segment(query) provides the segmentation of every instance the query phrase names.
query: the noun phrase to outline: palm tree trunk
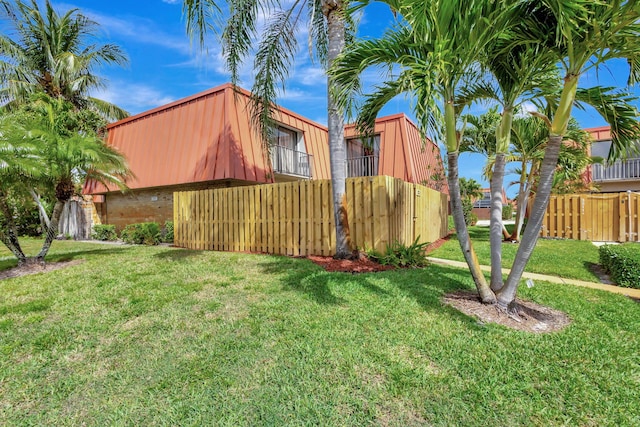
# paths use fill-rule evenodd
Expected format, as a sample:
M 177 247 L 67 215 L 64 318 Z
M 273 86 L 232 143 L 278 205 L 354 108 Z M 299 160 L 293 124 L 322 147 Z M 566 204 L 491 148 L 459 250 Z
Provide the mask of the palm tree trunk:
M 350 238 L 346 197 L 346 151 L 344 139 L 344 118 L 332 93 L 332 78 L 327 76 L 328 106 L 328 132 L 334 214 L 336 229 L 336 249 L 335 258 L 347 258 L 352 256 Z M 337 57 L 344 49 L 345 43 L 344 3 L 340 0 L 323 0 L 323 13 L 326 18 L 328 27 L 328 51 L 327 56 L 329 69 Z
M 464 256 L 481 299 L 483 303 L 492 304 L 496 302 L 495 296 L 488 285 L 482 272 L 476 255 L 471 242 L 463 213 L 458 174 L 458 151 L 448 152 L 448 179 L 452 210 L 457 236 Z
M 0 210 L 5 219 L 6 231 L 0 229 L 0 240 L 13 254 L 18 260 L 19 266 L 25 263 L 27 259 L 19 243 L 17 229 L 16 225 L 13 219 L 13 215 L 9 206 L 4 192 L 0 191 Z
M 502 268 L 502 247 L 503 235 L 502 212 L 502 188 L 505 166 L 505 153 L 496 153 L 494 168 L 490 183 L 491 199 L 490 224 L 490 239 L 491 261 L 491 288 L 494 292 L 498 291 L 503 287 Z
M 40 197 L 33 188 L 30 188 L 29 191 L 32 197 L 38 208 L 41 221 L 41 225 L 43 226 L 43 230 L 49 227 L 50 220 L 46 211 L 43 205 Z
M 45 238 L 41 250 L 35 258 L 38 262 L 43 263 L 46 256 L 50 248 L 54 238 L 58 235 L 58 227 L 59 221 L 66 201 L 57 200 L 52 213 L 49 226 L 46 231 Z
M 527 263 L 537 242 L 540 230 L 548 204 L 552 187 L 554 175 L 562 142 L 562 135 L 550 135 L 545 152 L 545 156 L 540 169 L 540 177 L 535 199 L 523 237 L 518 249 L 511 271 L 504 286 L 497 295 L 498 299 L 498 304 L 504 307 L 508 306 L 514 301 L 519 283 Z
M 517 213 L 514 228 L 512 233 L 509 239 L 513 241 L 519 241 L 521 232 L 522 225 L 526 211 L 526 202 L 528 199 L 529 188 L 528 190 L 527 184 L 526 163 L 523 162 L 520 179 L 519 186 L 517 201 Z

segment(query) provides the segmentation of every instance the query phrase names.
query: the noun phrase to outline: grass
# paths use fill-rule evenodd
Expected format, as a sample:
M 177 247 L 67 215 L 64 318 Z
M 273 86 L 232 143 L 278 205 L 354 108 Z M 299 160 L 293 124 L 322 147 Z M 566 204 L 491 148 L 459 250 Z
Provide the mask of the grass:
M 598 248 L 590 242 L 585 241 L 548 239 L 539 239 L 525 271 L 535 273 L 546 274 L 561 277 L 599 283 L 598 277 L 591 271 L 590 267 L 599 263 Z M 490 265 L 489 227 L 474 226 L 469 228 L 469 232 L 480 263 L 484 265 Z M 433 257 L 461 261 L 465 261 L 455 233 L 446 243 L 428 255 Z M 503 255 L 502 264 L 503 268 L 511 268 L 519 244 L 502 243 Z
M 55 241 L 51 259 L 82 259 L 86 262 L 62 270 L 0 281 L 0 425 L 279 425 L 478 425 L 597 425 L 640 425 L 640 354 L 640 310 L 637 302 L 621 296 L 589 289 L 540 283 L 522 290 L 521 296 L 567 312 L 574 322 L 561 333 L 533 335 L 479 322 L 439 303 L 443 293 L 473 286 L 467 271 L 437 266 L 372 274 L 327 273 L 307 260 L 273 256 L 180 250 L 164 247 L 129 247 Z M 0 249 L 0 269 L 8 267 L 7 252 Z

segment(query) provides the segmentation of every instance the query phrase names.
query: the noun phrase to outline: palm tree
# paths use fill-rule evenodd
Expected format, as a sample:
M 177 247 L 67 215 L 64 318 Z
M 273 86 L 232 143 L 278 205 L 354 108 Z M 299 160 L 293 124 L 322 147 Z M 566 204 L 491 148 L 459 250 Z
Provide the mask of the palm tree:
M 640 70 L 637 21 L 640 6 L 637 2 L 603 1 L 578 2 L 567 0 L 516 2 L 504 1 L 489 2 L 469 0 L 421 2 L 415 0 L 403 0 L 394 5 L 405 20 L 395 31 L 387 32 L 382 39 L 360 42 L 342 58 L 334 69 L 336 80 L 342 87 L 342 98 L 346 100 L 357 85 L 358 75 L 371 65 L 398 64 L 398 77 L 381 85 L 366 99 L 358 120 L 368 124 L 382 106 L 399 93 L 410 91 L 417 95 L 416 112 L 423 130 L 433 125 L 435 119 L 444 116 L 444 138 L 448 153 L 450 190 L 455 223 L 461 246 L 482 300 L 486 302 L 496 302 L 505 310 L 514 301 L 518 283 L 536 242 L 548 201 L 561 143 L 568 123 L 572 106 L 576 99 L 578 77 L 583 72 L 611 58 L 624 57 L 629 59 L 632 80 L 636 81 Z M 551 130 L 540 172 L 536 202 L 512 271 L 505 285 L 499 290 L 486 289 L 486 281 L 481 276 L 461 213 L 457 161 L 460 134 L 454 129 L 459 110 L 473 99 L 469 88 L 477 78 L 469 78 L 469 72 L 482 69 L 483 60 L 479 52 L 488 51 L 493 44 L 510 39 L 505 49 L 530 46 L 554 64 L 560 59 L 564 77 L 562 91 L 551 119 L 544 117 Z M 638 131 L 626 133 L 627 116 L 622 120 L 613 121 L 614 144 L 621 151 Z M 507 143 L 509 126 L 501 126 L 497 137 L 498 145 Z M 611 120 L 616 116 L 605 102 L 597 108 Z M 503 146 L 495 148 L 497 153 L 506 151 Z
M 491 281 L 491 287 L 494 292 L 499 290 L 503 287 L 502 268 L 502 243 L 505 230 L 502 221 L 502 193 L 505 171 L 506 159 L 510 146 L 511 128 L 514 115 L 523 103 L 552 92 L 556 89 L 556 70 L 553 54 L 534 40 L 524 40 L 517 44 L 513 44 L 509 37 L 500 37 L 485 50 L 482 60 L 482 65 L 490 74 L 489 79 L 481 80 L 479 84 L 472 84 L 465 89 L 471 99 L 488 98 L 498 103 L 502 108 L 501 119 L 495 129 L 494 145 L 486 154 L 493 157 L 493 165 L 490 175 L 491 206 L 490 213 Z M 523 3 L 514 11 L 512 16 L 518 16 L 529 13 L 530 5 Z M 517 27 L 511 31 L 519 31 Z
M 333 70 L 340 87 L 340 94 L 345 103 L 359 88 L 358 77 L 366 69 L 373 66 L 388 66 L 392 64 L 399 68 L 397 78 L 377 86 L 376 91 L 366 98 L 357 120 L 365 126 L 371 126 L 379 110 L 396 95 L 406 92 L 416 95 L 415 112 L 423 132 L 431 131 L 437 135 L 442 130 L 448 158 L 448 181 L 455 226 L 461 247 L 482 301 L 493 304 L 496 300 L 482 273 L 470 240 L 463 213 L 458 175 L 458 158 L 461 142 L 460 133 L 456 131 L 456 124 L 462 109 L 473 100 L 464 89 L 481 77 L 480 63 L 483 52 L 493 45 L 508 27 L 511 7 L 508 1 L 497 1 L 493 2 L 466 0 L 433 1 L 406 0 L 388 3 L 401 14 L 403 19 L 396 29 L 386 32 L 382 38 L 358 42 L 339 60 Z
M 42 94 L 26 107 L 17 132 L 13 133 L 13 140 L 26 140 L 37 148 L 37 156 L 40 173 L 22 184 L 30 188 L 36 185 L 54 191 L 56 200 L 41 250 L 32 261 L 42 264 L 58 229 L 58 224 L 64 205 L 75 193 L 77 184 L 86 179 L 92 179 L 105 184 L 116 184 L 122 189 L 126 188 L 125 181 L 130 173 L 124 157 L 112 148 L 107 146 L 97 134 L 82 128 L 83 115 L 75 110 L 73 105 L 61 99 L 54 99 Z M 21 178 L 13 173 L 14 178 Z
M 518 208 L 514 228 L 508 239 L 515 242 L 519 241 L 526 212 L 531 193 L 535 193 L 535 188 L 548 137 L 549 131 L 543 120 L 534 116 L 516 117 L 513 122 L 511 135 L 512 147 L 506 158 L 506 162 L 515 162 L 520 165 L 514 171 L 520 178 L 513 184 L 518 184 L 517 204 Z M 582 183 L 582 175 L 587 165 L 591 163 L 586 151 L 588 142 L 587 133 L 582 130 L 575 119 L 571 119 L 560 151 L 553 188 L 556 194 L 565 183 Z M 572 190 L 579 189 L 572 185 Z
M 28 139 L 24 137 L 26 131 L 19 125 L 18 117 L 12 114 L 0 116 L 0 240 L 16 257 L 21 265 L 27 259 L 19 243 L 17 228 L 14 219 L 14 212 L 9 201 L 9 197 L 16 188 L 27 179 L 39 176 L 44 165 L 38 154 L 37 147 Z
M 259 16 L 265 13 L 269 18 L 254 56 L 255 80 L 252 89 L 252 119 L 267 146 L 274 125 L 273 112 L 278 86 L 284 87 L 298 48 L 295 34 L 306 18 L 308 22 L 310 52 L 323 66 L 330 67 L 344 48 L 352 29 L 352 23 L 347 12 L 348 1 L 344 0 L 318 0 L 296 1 L 282 11 L 280 3 L 257 0 L 235 0 L 229 2 L 230 16 L 222 34 L 223 49 L 233 84 L 237 84 L 239 79 L 238 70 L 244 59 L 251 53 L 252 42 L 257 36 L 257 24 Z M 350 244 L 346 202 L 346 151 L 344 139 L 344 115 L 331 90 L 328 90 L 328 134 L 334 211 L 336 228 L 336 258 L 345 258 L 352 255 Z M 184 0 L 183 9 L 187 24 L 187 30 L 192 36 L 198 34 L 201 46 L 208 30 L 212 27 L 211 21 L 221 13 L 217 3 L 211 0 Z M 327 77 L 328 88 L 333 88 L 332 78 Z
M 555 53 L 564 77 L 561 95 L 551 118 L 545 118 L 549 128 L 549 136 L 539 174 L 536 198 L 510 273 L 504 286 L 497 295 L 500 306 L 508 306 L 514 301 L 518 286 L 526 265 L 536 244 L 553 185 L 554 175 L 563 138 L 570 120 L 572 107 L 577 97 L 579 76 L 611 59 L 618 58 L 627 59 L 630 69 L 629 84 L 637 82 L 640 74 L 640 2 L 622 0 L 578 2 L 567 0 L 545 0 L 533 3 L 529 14 L 521 16 L 522 22 L 521 31 L 514 36 L 514 41 L 518 42 L 518 38 L 539 40 Z M 611 111 L 600 108 L 612 126 L 612 141 L 614 152 L 624 152 L 638 132 L 637 127 L 625 130 L 626 121 L 612 120 Z
M 1 0 L 0 11 L 14 35 L 13 37 L 7 33 L 0 35 L 0 101 L 11 107 L 27 102 L 32 94 L 42 91 L 51 97 L 64 99 L 79 109 L 88 108 L 98 112 L 107 119 L 120 119 L 126 117 L 129 113 L 112 104 L 90 96 L 91 91 L 104 85 L 104 81 L 93 72 L 100 66 L 112 64 L 124 65 L 128 61 L 118 46 L 112 44 L 94 45 L 91 40 L 96 34 L 98 24 L 80 13 L 77 9 L 72 9 L 63 14 L 58 14 L 53 8 L 49 0 L 45 1 L 42 11 L 36 0 L 32 0 L 28 3 L 22 0 L 9 1 Z

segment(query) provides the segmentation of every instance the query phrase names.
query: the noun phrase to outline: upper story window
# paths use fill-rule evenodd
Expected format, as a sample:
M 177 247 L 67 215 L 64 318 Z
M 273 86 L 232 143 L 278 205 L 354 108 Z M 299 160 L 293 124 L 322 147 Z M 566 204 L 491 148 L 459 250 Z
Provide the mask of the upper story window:
M 302 152 L 306 152 L 304 141 L 301 133 L 295 130 L 281 126 L 278 126 L 274 131 L 272 138 L 272 146 L 278 146 L 287 148 L 291 150 Z
M 312 165 L 312 156 L 306 153 L 306 149 L 302 133 L 292 129 L 281 126 L 278 126 L 273 133 L 270 149 L 270 154 L 273 171 L 280 174 L 309 178 L 313 176 Z
M 346 139 L 347 177 L 371 176 L 378 176 L 380 143 L 380 135 L 375 135 L 374 137 L 365 139 L 357 138 Z
M 350 138 L 346 140 L 347 158 L 352 159 L 367 156 L 378 156 L 380 149 L 380 135 L 375 135 L 374 137 L 365 139 L 357 138 Z

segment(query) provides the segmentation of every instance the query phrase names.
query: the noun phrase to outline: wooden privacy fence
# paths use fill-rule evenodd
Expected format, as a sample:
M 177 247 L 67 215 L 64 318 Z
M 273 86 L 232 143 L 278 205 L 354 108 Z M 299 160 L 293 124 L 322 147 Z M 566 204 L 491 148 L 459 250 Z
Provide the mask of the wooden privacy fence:
M 261 252 L 292 255 L 331 255 L 335 253 L 335 228 L 330 180 L 316 180 L 174 193 L 174 242 L 178 246 L 194 249 Z M 372 248 L 383 251 L 387 245 L 396 241 L 409 245 L 419 236 L 421 242 L 432 242 L 447 235 L 447 196 L 430 188 L 386 176 L 348 178 L 346 182 L 347 207 L 352 246 L 359 249 Z
M 623 192 L 625 193 L 610 193 L 552 196 L 545 216 L 541 232 L 543 237 L 553 237 L 594 241 L 615 241 L 619 242 L 634 241 L 640 241 L 639 237 L 640 219 L 640 193 Z

